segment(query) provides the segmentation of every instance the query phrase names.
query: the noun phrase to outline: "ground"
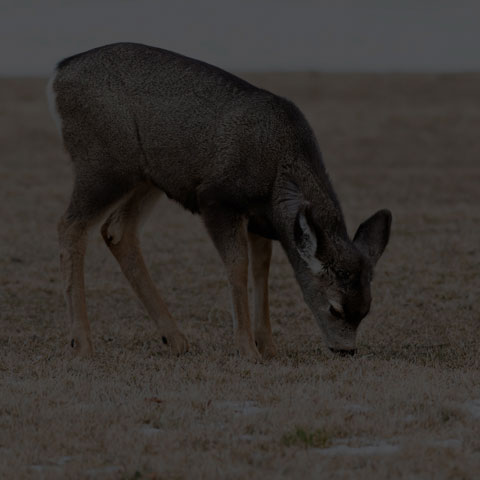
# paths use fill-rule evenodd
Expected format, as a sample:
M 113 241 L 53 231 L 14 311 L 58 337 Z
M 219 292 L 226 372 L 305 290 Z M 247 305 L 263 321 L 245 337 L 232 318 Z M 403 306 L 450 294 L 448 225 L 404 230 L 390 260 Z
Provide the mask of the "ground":
M 357 356 L 339 359 L 328 352 L 304 302 L 283 251 L 276 244 L 271 272 L 271 313 L 278 357 L 255 365 L 239 358 L 233 353 L 228 294 L 223 267 L 199 219 L 163 198 L 146 225 L 142 240 L 148 264 L 161 292 L 190 342 L 191 352 L 177 359 L 171 356 L 133 294 L 97 231 L 92 232 L 86 266 L 87 299 L 96 356 L 90 361 L 69 358 L 68 327 L 59 278 L 56 224 L 67 205 L 72 179 L 71 167 L 48 114 L 44 93 L 45 79 L 0 79 L 0 388 L 0 478 L 333 478 L 337 479 L 408 478 L 464 479 L 477 477 L 480 470 L 480 141 L 480 75 L 365 75 L 299 74 L 246 74 L 247 79 L 296 101 L 313 125 L 351 234 L 360 222 L 380 208 L 390 208 L 394 216 L 391 241 L 375 272 L 372 313 L 362 322 Z

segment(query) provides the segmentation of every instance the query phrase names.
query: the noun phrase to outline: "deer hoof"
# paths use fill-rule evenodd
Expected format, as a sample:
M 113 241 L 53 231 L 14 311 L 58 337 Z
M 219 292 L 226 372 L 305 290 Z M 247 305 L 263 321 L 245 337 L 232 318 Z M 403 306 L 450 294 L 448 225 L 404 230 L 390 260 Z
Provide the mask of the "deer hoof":
M 75 357 L 85 358 L 89 358 L 93 356 L 93 349 L 90 341 L 86 339 L 84 340 L 79 340 L 78 337 L 72 337 L 69 344 L 70 346 L 69 350 L 73 355 Z
M 179 331 L 178 331 L 162 336 L 163 343 L 169 346 L 172 353 L 176 355 L 180 355 L 186 353 L 189 349 L 188 341 L 184 335 Z
M 276 348 L 271 335 L 267 336 L 260 335 L 256 335 L 256 339 L 255 342 L 257 346 L 259 351 L 263 358 L 272 358 L 276 356 Z
M 244 342 L 237 342 L 237 351 L 240 356 L 246 359 L 254 362 L 258 362 L 263 359 L 254 343 L 252 342 L 242 341 Z

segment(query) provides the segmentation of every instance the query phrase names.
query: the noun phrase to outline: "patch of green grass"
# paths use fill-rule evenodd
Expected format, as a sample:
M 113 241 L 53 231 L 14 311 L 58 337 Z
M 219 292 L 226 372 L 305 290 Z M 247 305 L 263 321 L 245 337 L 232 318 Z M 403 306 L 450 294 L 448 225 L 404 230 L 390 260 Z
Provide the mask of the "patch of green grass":
M 307 448 L 326 448 L 331 445 L 331 441 L 327 432 L 322 429 L 317 429 L 311 432 L 307 431 L 301 427 L 296 427 L 294 432 L 287 433 L 282 436 L 282 443 L 286 446 L 301 446 Z

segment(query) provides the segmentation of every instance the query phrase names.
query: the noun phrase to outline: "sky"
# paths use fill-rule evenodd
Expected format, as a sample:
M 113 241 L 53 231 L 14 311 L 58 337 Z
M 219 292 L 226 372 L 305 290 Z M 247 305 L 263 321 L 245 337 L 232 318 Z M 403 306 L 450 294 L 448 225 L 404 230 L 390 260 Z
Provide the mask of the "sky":
M 47 75 L 61 58 L 101 45 L 121 41 L 135 41 L 165 48 L 236 71 L 297 70 L 336 71 L 415 71 L 422 72 L 465 71 L 480 71 L 480 2 L 476 0 L 256 0 L 97 0 L 0 0 L 0 75 Z

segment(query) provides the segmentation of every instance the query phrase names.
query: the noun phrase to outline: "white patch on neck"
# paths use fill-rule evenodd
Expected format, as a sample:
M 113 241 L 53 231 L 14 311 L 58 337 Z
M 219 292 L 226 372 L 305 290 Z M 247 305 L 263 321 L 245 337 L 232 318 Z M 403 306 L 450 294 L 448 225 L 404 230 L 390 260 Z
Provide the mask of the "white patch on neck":
M 322 262 L 315 257 L 312 257 L 309 262 L 307 262 L 309 267 L 313 274 L 319 274 L 325 271 L 324 264 L 323 266 Z
M 59 71 L 55 70 L 49 79 L 47 84 L 46 91 L 48 103 L 49 110 L 51 115 L 55 122 L 58 131 L 61 137 L 62 135 L 62 120 L 58 111 L 56 100 L 56 93 L 53 85 L 58 72 Z

